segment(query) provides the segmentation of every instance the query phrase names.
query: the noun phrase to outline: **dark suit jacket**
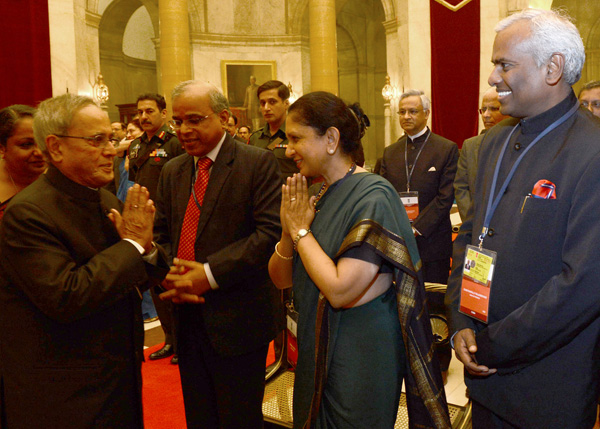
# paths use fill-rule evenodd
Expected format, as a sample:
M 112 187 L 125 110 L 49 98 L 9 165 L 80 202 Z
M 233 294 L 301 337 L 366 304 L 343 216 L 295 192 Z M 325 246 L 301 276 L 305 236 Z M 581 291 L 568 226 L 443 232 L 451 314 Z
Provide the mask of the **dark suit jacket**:
M 143 342 L 143 327 L 141 316 L 141 292 L 150 286 L 149 279 L 154 276 L 154 285 L 167 273 L 168 267 L 163 256 L 162 271 L 146 263 L 133 245 L 121 239 L 106 214 L 110 208 L 119 208 L 121 204 L 114 195 L 103 189 L 98 192 L 72 182 L 51 165 L 48 172 L 13 198 L 0 227 L 0 343 L 4 382 L 4 398 L 2 415 L 6 415 L 8 428 L 59 428 L 142 427 L 141 390 L 141 366 Z
M 455 242 L 453 271 L 450 277 L 446 299 L 451 311 L 452 333 L 465 328 L 475 329 L 478 349 L 476 357 L 479 363 L 499 370 L 497 374 L 484 378 L 465 376 L 471 397 L 518 427 L 537 428 L 577 428 L 592 427 L 595 420 L 600 366 L 598 339 L 600 334 L 600 222 L 600 193 L 595 191 L 600 185 L 600 123 L 586 110 L 580 108 L 576 114 L 545 137 L 526 154 L 502 198 L 490 224 L 491 233 L 484 238 L 483 247 L 498 252 L 492 285 L 488 325 L 480 323 L 458 312 L 465 245 L 478 243 L 490 190 L 493 171 L 503 145 L 516 120 L 505 120 L 488 131 L 481 147 L 476 191 L 473 206 Z M 537 117 L 524 120 L 509 144 L 499 179 L 501 184 L 515 159 L 543 129 L 578 102 L 572 93 L 565 101 Z M 556 199 L 525 198 L 541 178 L 556 184 Z
M 424 262 L 442 259 L 450 257 L 452 253 L 452 228 L 449 215 L 454 199 L 453 181 L 455 176 L 458 157 L 458 148 L 455 143 L 438 135 L 432 133 L 422 151 L 415 166 L 411 181 L 411 191 L 419 191 L 419 215 L 412 224 L 422 235 L 416 237 L 420 255 Z M 385 178 L 390 181 L 398 192 L 406 191 L 407 180 L 405 166 L 405 150 L 407 137 L 405 135 L 396 142 L 385 149 L 382 160 L 380 174 Z
M 478 158 L 480 145 L 484 137 L 483 133 L 465 140 L 460 151 L 454 185 L 455 197 L 461 220 L 465 220 L 468 209 L 472 202 L 472 197 L 474 193 L 477 172 Z
M 205 305 L 177 305 L 176 309 L 179 319 L 187 317 L 187 313 L 201 312 L 207 334 L 214 349 L 222 355 L 230 356 L 253 352 L 273 339 L 281 325 L 281 305 L 278 301 L 279 294 L 268 278 L 267 264 L 281 233 L 279 218 L 281 186 L 277 161 L 271 152 L 237 142 L 228 133 L 212 167 L 200 217 L 195 246 L 196 261 L 208 264 L 220 288 L 205 294 Z M 171 258 L 176 255 L 184 216 L 190 194 L 194 167 L 193 157 L 184 153 L 165 165 L 159 182 L 155 231 L 155 241 L 163 244 Z M 182 323 L 179 329 L 199 329 Z

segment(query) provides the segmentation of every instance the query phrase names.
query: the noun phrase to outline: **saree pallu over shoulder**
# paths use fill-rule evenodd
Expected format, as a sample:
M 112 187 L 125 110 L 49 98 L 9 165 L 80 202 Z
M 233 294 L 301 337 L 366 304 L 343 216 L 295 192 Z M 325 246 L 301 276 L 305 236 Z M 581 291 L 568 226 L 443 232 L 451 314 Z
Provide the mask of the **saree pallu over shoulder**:
M 364 244 L 372 247 L 374 251 L 394 267 L 394 279 L 399 317 L 404 341 L 408 355 L 409 369 L 406 382 L 407 400 L 411 427 L 428 428 L 451 428 L 451 426 L 439 363 L 434 353 L 431 325 L 425 303 L 426 297 L 420 271 L 421 263 L 420 259 L 414 264 L 403 238 L 384 228 L 378 223 L 368 218 L 357 223 L 344 240 L 337 254 L 336 259 L 350 248 Z
M 327 192 L 319 202 L 317 210 L 322 209 L 313 222 L 313 233 L 326 252 L 335 262 L 351 248 L 366 245 L 393 267 L 393 273 L 397 310 L 407 358 L 406 388 L 410 428 L 452 428 L 447 406 L 439 364 L 434 352 L 430 320 L 426 307 L 426 296 L 421 273 L 421 263 L 408 219 L 395 190 L 387 181 L 373 174 L 361 173 L 352 176 L 331 194 Z M 314 427 L 327 379 L 328 352 L 335 340 L 328 335 L 332 331 L 331 306 L 315 287 L 318 299 L 314 296 L 317 311 L 312 316 L 315 324 L 314 335 L 315 354 L 314 359 L 314 391 L 307 419 L 303 426 L 307 428 Z M 303 270 L 304 280 L 310 280 Z

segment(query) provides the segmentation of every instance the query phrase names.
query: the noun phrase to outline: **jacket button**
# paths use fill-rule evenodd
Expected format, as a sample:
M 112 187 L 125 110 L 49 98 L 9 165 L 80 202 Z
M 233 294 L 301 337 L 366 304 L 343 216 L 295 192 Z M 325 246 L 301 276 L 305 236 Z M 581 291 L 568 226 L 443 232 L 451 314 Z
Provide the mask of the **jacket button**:
M 517 152 L 518 151 L 521 149 L 521 144 L 519 143 L 515 143 L 514 148 Z
M 491 228 L 490 228 L 487 233 L 488 236 L 492 237 L 494 234 L 495 233 L 493 229 Z

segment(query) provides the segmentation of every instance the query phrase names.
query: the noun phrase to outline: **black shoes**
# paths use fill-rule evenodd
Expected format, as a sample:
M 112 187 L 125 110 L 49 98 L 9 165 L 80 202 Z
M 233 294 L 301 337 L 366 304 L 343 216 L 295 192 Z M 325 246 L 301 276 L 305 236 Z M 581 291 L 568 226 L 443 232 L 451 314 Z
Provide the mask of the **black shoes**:
M 174 354 L 174 350 L 172 345 L 170 344 L 165 344 L 161 349 L 149 355 L 149 359 L 152 360 L 156 360 L 166 358 L 173 355 Z
M 170 363 L 174 365 L 178 365 L 178 355 L 176 354 L 174 354 L 170 362 Z

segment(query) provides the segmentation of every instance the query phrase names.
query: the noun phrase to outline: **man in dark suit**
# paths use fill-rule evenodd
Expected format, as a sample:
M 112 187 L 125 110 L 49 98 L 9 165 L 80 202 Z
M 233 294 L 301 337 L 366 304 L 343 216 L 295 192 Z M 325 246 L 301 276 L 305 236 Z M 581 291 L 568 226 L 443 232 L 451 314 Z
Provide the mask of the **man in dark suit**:
M 472 202 L 472 196 L 474 193 L 480 144 L 484 137 L 486 131 L 507 117 L 500 112 L 500 105 L 495 87 L 493 87 L 487 90 L 483 95 L 481 107 L 479 110 L 484 126 L 484 130 L 478 135 L 470 138 L 464 141 L 461 149 L 457 167 L 457 171 L 454 183 L 455 197 L 461 220 L 465 221 L 467 212 Z
M 600 367 L 600 287 L 600 222 L 600 193 L 595 191 L 600 183 L 600 122 L 580 106 L 571 87 L 580 77 L 585 57 L 584 47 L 576 26 L 554 11 L 528 9 L 502 20 L 497 26 L 492 56 L 494 67 L 488 82 L 497 88 L 502 113 L 519 119 L 503 121 L 487 132 L 480 151 L 478 179 L 473 206 L 455 242 L 453 270 L 447 292 L 456 357 L 466 366 L 465 380 L 473 401 L 473 428 L 508 427 L 531 428 L 591 428 L 596 420 Z M 467 290 L 461 291 L 465 248 L 468 243 L 497 254 L 492 277 L 487 324 L 458 311 Z M 488 213 L 488 202 L 497 199 L 498 205 Z
M 268 276 L 267 263 L 280 234 L 279 213 L 281 195 L 277 161 L 272 152 L 236 142 L 222 127 L 228 120 L 228 103 L 222 93 L 212 85 L 194 81 L 180 83 L 173 91 L 173 125 L 187 153 L 168 163 L 164 168 L 159 182 L 155 231 L 157 242 L 164 244 L 179 273 L 170 274 L 165 285 L 169 290 L 160 297 L 174 301 L 178 327 L 179 361 L 187 424 L 191 428 L 262 428 L 262 408 L 266 357 L 269 343 L 281 328 L 282 316 L 278 295 Z
M 423 275 L 426 282 L 447 284 L 450 268 L 450 259 L 452 252 L 452 226 L 450 220 L 450 212 L 454 199 L 453 181 L 456 174 L 458 155 L 458 148 L 455 143 L 431 132 L 427 126 L 427 122 L 430 112 L 430 101 L 421 90 L 408 90 L 400 96 L 399 111 L 400 124 L 406 133 L 398 141 L 385 149 L 381 163 L 380 175 L 389 180 L 402 197 L 406 207 L 407 192 L 412 192 L 410 203 L 414 205 L 414 192 L 418 193 L 418 214 L 407 209 L 423 264 Z M 451 357 L 451 347 L 447 344 L 436 346 L 445 383 Z M 445 312 L 442 294 L 431 294 L 428 304 L 430 312 Z
M 141 315 L 141 292 L 160 281 L 169 270 L 165 257 L 152 243 L 153 204 L 146 189 L 137 185 L 130 190 L 122 216 L 118 212 L 122 204 L 117 198 L 102 187 L 113 180 L 113 159 L 116 153 L 110 141 L 111 127 L 107 114 L 88 97 L 67 94 L 41 102 L 34 121 L 35 139 L 50 163 L 47 173 L 14 197 L 5 213 L 0 230 L 0 352 L 4 382 L 0 410 L 3 426 L 9 428 L 74 428 L 113 427 L 142 428 L 141 373 L 143 330 Z
M 418 215 L 411 220 L 423 264 L 424 281 L 446 284 L 450 268 L 450 259 L 452 252 L 452 228 L 450 220 L 450 211 L 454 198 L 453 182 L 456 172 L 458 156 L 458 148 L 456 144 L 430 131 L 426 124 L 430 113 L 430 101 L 420 90 L 410 90 L 400 95 L 399 108 L 400 124 L 406 133 L 398 141 L 385 149 L 381 163 L 380 174 L 392 183 L 399 193 L 418 191 Z

